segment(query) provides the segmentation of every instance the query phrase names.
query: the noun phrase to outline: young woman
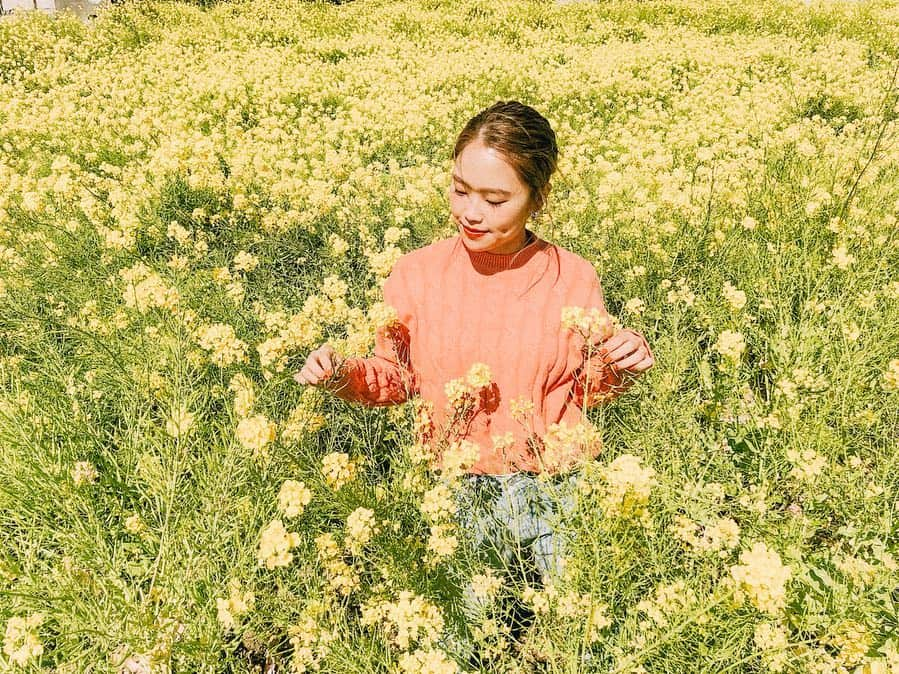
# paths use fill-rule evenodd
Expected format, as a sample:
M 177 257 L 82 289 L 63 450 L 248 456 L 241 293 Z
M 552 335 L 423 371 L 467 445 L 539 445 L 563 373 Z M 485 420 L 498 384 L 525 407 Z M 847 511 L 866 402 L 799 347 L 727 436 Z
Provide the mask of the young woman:
M 384 285 L 384 299 L 398 314 L 392 328 L 378 330 L 374 357 L 343 359 L 327 343 L 311 353 L 294 379 L 301 384 L 323 387 L 343 399 L 372 406 L 399 404 L 416 395 L 423 406 L 419 425 L 420 441 L 441 458 L 445 451 L 476 447 L 479 453 L 461 482 L 457 518 L 485 558 L 506 567 L 526 557 L 531 570 L 543 576 L 557 574 L 564 547 L 554 523 L 572 507 L 577 464 L 595 457 L 600 443 L 586 442 L 550 458 L 547 446 L 559 447 L 558 437 L 584 421 L 583 408 L 612 398 L 628 388 L 635 377 L 653 366 L 654 358 L 645 337 L 631 329 L 605 330 L 590 334 L 563 326 L 563 311 L 577 306 L 594 317 L 607 317 L 600 282 L 593 266 L 581 257 L 542 239 L 526 225 L 546 206 L 558 154 L 555 135 L 547 120 L 533 108 L 515 101 L 498 102 L 474 116 L 461 131 L 455 144 L 448 205 L 459 234 L 413 251 L 399 259 Z M 481 606 L 471 588 L 466 588 L 466 606 L 473 618 Z M 472 395 L 460 414 L 465 386 Z M 537 480 L 540 473 L 551 473 L 554 479 Z M 472 364 L 487 365 L 471 374 Z

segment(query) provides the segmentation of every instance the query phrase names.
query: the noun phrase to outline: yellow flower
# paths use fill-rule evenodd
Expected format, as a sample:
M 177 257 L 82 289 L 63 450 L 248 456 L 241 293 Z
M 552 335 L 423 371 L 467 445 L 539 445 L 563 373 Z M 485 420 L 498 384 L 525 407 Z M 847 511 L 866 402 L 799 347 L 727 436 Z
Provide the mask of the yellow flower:
M 312 492 L 307 488 L 303 482 L 287 479 L 282 485 L 278 495 L 278 509 L 287 517 L 293 517 L 298 516 L 311 501 L 312 497 Z
M 244 374 L 238 373 L 233 376 L 229 382 L 228 389 L 235 394 L 234 405 L 235 414 L 239 417 L 245 417 L 249 415 L 255 402 L 255 394 L 252 381 Z
M 381 623 L 389 639 L 402 650 L 409 650 L 414 643 L 424 647 L 430 646 L 437 641 L 443 629 L 444 621 L 438 608 L 423 598 L 409 591 L 401 591 L 396 602 L 379 601 L 363 606 L 361 623 L 366 626 Z
M 463 475 L 478 461 L 480 454 L 480 448 L 478 444 L 464 439 L 459 441 L 453 441 L 449 447 L 444 450 L 442 457 L 442 467 L 441 476 L 446 480 L 450 480 Z
M 3 652 L 7 655 L 12 663 L 20 666 L 25 667 L 29 661 L 40 656 L 43 652 L 43 646 L 39 640 L 37 629 L 43 621 L 44 617 L 43 613 L 34 613 L 26 618 L 15 616 L 11 617 L 7 623 L 5 632 Z
M 301 537 L 296 533 L 288 532 L 280 519 L 274 519 L 262 532 L 257 557 L 260 566 L 264 565 L 270 569 L 280 566 L 287 566 L 292 560 L 294 555 L 289 551 L 299 543 Z
M 418 649 L 411 653 L 407 653 L 401 656 L 398 663 L 401 674 L 457 674 L 459 670 L 457 664 L 442 651 L 434 649 Z
M 347 533 L 345 541 L 348 552 L 357 555 L 361 553 L 362 549 L 371 539 L 377 532 L 376 524 L 373 510 L 363 507 L 359 507 L 348 516 L 346 524 Z
M 240 583 L 238 579 L 231 579 L 228 584 L 229 594 L 227 598 L 216 598 L 217 612 L 217 617 L 219 621 L 223 626 L 226 631 L 234 628 L 236 623 L 235 619 L 253 609 L 255 598 L 253 592 L 240 592 Z
M 322 458 L 322 471 L 326 482 L 330 488 L 337 490 L 355 477 L 356 465 L 349 458 L 347 453 L 333 452 Z
M 139 514 L 135 513 L 126 518 L 124 522 L 125 528 L 129 533 L 136 535 L 144 531 L 145 527 L 143 522 Z
M 853 255 L 848 253 L 846 245 L 843 244 L 832 249 L 832 256 L 830 264 L 842 270 L 847 270 L 856 259 Z
M 428 521 L 434 523 L 448 519 L 455 511 L 455 501 L 454 503 L 452 492 L 447 484 L 440 482 L 423 494 L 419 508 Z
M 891 391 L 899 391 L 899 358 L 889 360 L 887 368 L 883 375 L 884 379 L 884 389 Z
M 655 472 L 651 467 L 642 467 L 640 458 L 633 455 L 623 454 L 599 471 L 606 485 L 605 493 L 602 499 L 602 505 L 607 516 L 622 517 L 635 516 L 645 518 L 647 514 L 646 509 L 652 487 L 656 485 Z
M 444 392 L 451 407 L 460 411 L 467 409 L 473 400 L 473 392 L 469 384 L 462 377 L 448 381 L 444 386 Z
M 246 351 L 247 347 L 246 343 L 236 337 L 233 327 L 225 324 L 215 324 L 200 327 L 195 334 L 199 347 L 211 352 L 211 359 L 214 364 L 224 367 L 236 362 L 247 362 Z
M 744 291 L 738 289 L 728 282 L 724 283 L 723 293 L 726 300 L 734 310 L 740 310 L 746 305 L 746 295 Z
M 723 330 L 713 348 L 717 351 L 727 360 L 734 364 L 739 364 L 742 354 L 746 347 L 743 335 L 739 332 L 728 330 Z
M 328 239 L 328 243 L 331 255 L 336 258 L 339 258 L 345 255 L 349 248 L 349 245 L 343 238 L 336 234 L 331 234 Z
M 794 465 L 790 473 L 790 475 L 800 480 L 811 480 L 822 472 L 826 464 L 826 458 L 811 448 L 803 450 L 790 449 L 786 450 L 786 458 Z
M 245 251 L 240 251 L 235 256 L 233 261 L 234 269 L 247 272 L 251 271 L 257 267 L 259 263 L 259 259 L 255 256 Z
M 626 312 L 633 314 L 638 315 L 642 314 L 645 310 L 646 305 L 644 301 L 640 298 L 632 298 L 626 302 L 624 307 Z
M 74 464 L 71 473 L 73 481 L 77 485 L 88 484 L 96 482 L 98 475 L 96 468 L 89 462 L 85 461 L 79 461 Z
M 754 633 L 754 642 L 760 653 L 762 661 L 769 671 L 778 674 L 785 670 L 789 657 L 787 634 L 781 625 L 768 622 L 757 624 Z
M 326 296 L 333 300 L 346 297 L 348 289 L 348 284 L 335 275 L 330 275 L 324 279 L 322 286 L 322 293 Z
M 438 524 L 431 527 L 427 548 L 431 556 L 431 562 L 452 555 L 458 546 L 458 538 L 450 532 L 454 531 L 453 525 L 449 524 Z
M 739 559 L 740 564 L 730 567 L 731 578 L 736 582 L 735 597 L 739 602 L 746 595 L 755 607 L 761 611 L 776 615 L 782 611 L 786 602 L 786 584 L 791 576 L 791 567 L 783 565 L 779 556 L 775 551 L 769 551 L 764 542 L 756 542 L 751 549 L 742 552 Z
M 236 435 L 242 446 L 253 451 L 253 459 L 267 455 L 267 445 L 276 439 L 277 426 L 262 415 L 256 415 L 240 420 L 236 430 Z
M 466 381 L 471 387 L 476 389 L 486 387 L 490 385 L 492 381 L 492 374 L 489 366 L 483 363 L 475 363 L 470 367 L 466 376 Z
M 504 581 L 493 573 L 492 569 L 487 569 L 486 573 L 480 574 L 475 574 L 470 581 L 471 589 L 475 597 L 482 600 L 491 600 L 503 586 Z

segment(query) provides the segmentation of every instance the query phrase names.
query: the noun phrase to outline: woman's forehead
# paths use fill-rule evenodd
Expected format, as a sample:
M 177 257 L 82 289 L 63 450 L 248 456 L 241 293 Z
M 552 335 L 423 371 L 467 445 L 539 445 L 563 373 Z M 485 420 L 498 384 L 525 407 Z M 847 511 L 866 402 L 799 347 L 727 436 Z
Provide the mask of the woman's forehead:
M 494 149 L 472 143 L 464 149 L 456 159 L 452 172 L 453 177 L 472 189 L 479 191 L 502 191 L 513 192 L 518 190 L 521 186 L 521 182 L 515 170 L 505 159 L 502 155 Z

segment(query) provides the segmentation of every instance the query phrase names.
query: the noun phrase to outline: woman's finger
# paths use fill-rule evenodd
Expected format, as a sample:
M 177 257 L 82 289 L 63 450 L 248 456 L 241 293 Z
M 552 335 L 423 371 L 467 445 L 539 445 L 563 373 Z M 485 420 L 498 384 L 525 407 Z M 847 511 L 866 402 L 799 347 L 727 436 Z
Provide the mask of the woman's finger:
M 634 373 L 641 373 L 647 370 L 651 367 L 653 362 L 650 358 L 643 356 L 639 356 L 633 361 L 633 357 L 626 359 L 620 363 L 617 363 L 618 369 L 622 371 Z
M 311 375 L 317 380 L 321 380 L 325 377 L 326 369 L 318 360 L 312 360 L 307 363 L 306 368 Z
M 634 353 L 642 343 L 638 340 L 633 341 L 629 339 L 610 349 L 606 348 L 601 348 L 598 352 L 600 356 L 608 363 L 616 363 L 624 359 Z

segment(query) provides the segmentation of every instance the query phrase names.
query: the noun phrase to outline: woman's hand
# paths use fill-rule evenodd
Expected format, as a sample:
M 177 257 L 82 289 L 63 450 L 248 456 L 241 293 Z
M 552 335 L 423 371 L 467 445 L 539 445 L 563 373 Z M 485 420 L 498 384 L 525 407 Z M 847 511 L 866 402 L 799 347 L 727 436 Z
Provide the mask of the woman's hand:
M 602 343 L 597 353 L 603 361 L 611 367 L 614 373 L 636 375 L 640 374 L 651 368 L 655 362 L 654 357 L 642 335 L 630 329 L 623 329 Z
M 344 360 L 329 344 L 325 343 L 309 354 L 305 363 L 301 370 L 293 375 L 294 380 L 303 385 L 320 386 L 324 388 L 330 388 L 339 384 L 340 377 L 333 377 L 342 367 Z

